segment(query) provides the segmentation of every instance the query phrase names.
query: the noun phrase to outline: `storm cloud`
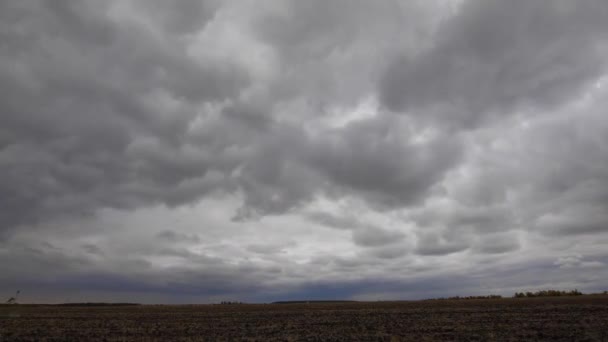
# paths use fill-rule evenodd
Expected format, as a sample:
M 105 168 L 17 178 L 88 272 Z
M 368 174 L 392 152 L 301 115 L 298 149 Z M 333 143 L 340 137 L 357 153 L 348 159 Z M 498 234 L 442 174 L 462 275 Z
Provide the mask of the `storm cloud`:
M 541 0 L 383 1 L 240 1 L 184 0 L 169 4 L 162 1 L 56 1 L 27 0 L 0 3 L 0 290 L 46 288 L 30 301 L 62 301 L 67 293 L 80 292 L 85 299 L 173 302 L 292 299 L 296 296 L 397 299 L 534 289 L 550 284 L 596 291 L 607 279 L 605 246 L 608 240 L 608 134 L 606 73 L 608 50 L 608 4 L 601 0 L 565 1 Z
M 493 116 L 500 117 L 515 111 L 529 108 L 533 111 L 552 109 L 581 95 L 585 88 L 602 74 L 605 67 L 606 43 L 605 33 L 606 29 L 605 18 L 608 13 L 604 1 L 586 0 L 575 4 L 564 1 L 492 1 L 466 1 L 438 30 L 430 47 L 414 55 L 399 58 L 388 67 L 381 81 L 381 98 L 387 107 L 398 112 L 405 111 L 415 116 L 436 116 L 438 121 L 459 127 L 473 126 Z

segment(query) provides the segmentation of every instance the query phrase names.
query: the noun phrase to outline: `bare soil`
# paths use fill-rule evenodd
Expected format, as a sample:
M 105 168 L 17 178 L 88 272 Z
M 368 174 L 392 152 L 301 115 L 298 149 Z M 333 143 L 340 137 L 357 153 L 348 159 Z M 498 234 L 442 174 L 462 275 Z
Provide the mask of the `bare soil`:
M 0 341 L 604 341 L 608 341 L 608 296 L 579 296 L 581 297 L 533 298 L 486 300 L 461 300 L 394 302 L 216 305 L 192 305 L 170 306 L 159 305 L 87 307 L 18 305 L 0 306 Z

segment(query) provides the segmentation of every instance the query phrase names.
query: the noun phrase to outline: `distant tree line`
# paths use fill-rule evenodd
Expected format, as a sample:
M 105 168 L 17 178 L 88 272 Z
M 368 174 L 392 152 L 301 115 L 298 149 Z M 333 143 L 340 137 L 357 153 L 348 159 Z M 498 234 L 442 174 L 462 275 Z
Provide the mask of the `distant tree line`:
M 223 301 L 219 304 L 224 305 L 229 305 L 244 304 L 243 302 L 237 301 Z
M 576 289 L 571 291 L 549 290 L 543 290 L 535 292 L 516 292 L 514 296 L 515 298 L 546 297 L 572 296 L 578 296 L 584 294 Z
M 323 304 L 342 303 L 355 303 L 358 301 L 350 300 L 307 300 L 309 301 L 303 300 L 296 300 L 292 301 L 277 301 L 270 303 L 273 304 Z
M 83 303 L 67 303 L 53 304 L 51 305 L 58 306 L 73 306 L 77 307 L 102 306 L 137 306 L 142 304 L 136 303 L 116 303 L 94 302 L 85 302 Z
M 484 299 L 499 299 L 504 298 L 500 295 L 489 295 L 485 296 L 463 296 L 443 297 L 431 299 L 429 300 L 463 300 Z

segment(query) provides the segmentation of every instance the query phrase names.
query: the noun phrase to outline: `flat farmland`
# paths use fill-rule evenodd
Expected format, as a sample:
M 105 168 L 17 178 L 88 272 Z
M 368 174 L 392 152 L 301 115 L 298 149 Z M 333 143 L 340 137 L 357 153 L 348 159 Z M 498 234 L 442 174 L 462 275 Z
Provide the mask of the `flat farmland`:
M 445 341 L 449 340 L 468 341 L 608 341 L 608 296 L 581 296 L 575 297 L 504 299 L 450 300 L 399 302 L 367 302 L 345 303 L 211 305 L 153 305 L 106 307 L 36 306 L 26 305 L 0 306 L 0 341 Z

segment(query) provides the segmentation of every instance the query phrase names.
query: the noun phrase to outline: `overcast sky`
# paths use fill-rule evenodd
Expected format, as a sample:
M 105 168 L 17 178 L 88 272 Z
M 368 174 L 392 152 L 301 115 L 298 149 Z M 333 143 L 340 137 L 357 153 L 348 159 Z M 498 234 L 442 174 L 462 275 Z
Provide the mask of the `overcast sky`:
M 127 301 L 150 303 L 199 303 L 235 300 L 254 302 L 294 299 L 407 299 L 492 293 L 510 295 L 516 291 L 552 288 L 591 291 L 608 290 L 608 6 L 607 0 L 231 0 L 58 0 L 0 1 L 0 295 L 7 298 L 21 288 L 22 302 Z

